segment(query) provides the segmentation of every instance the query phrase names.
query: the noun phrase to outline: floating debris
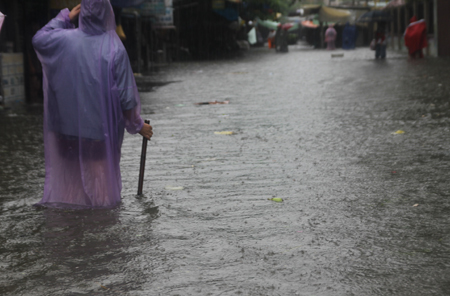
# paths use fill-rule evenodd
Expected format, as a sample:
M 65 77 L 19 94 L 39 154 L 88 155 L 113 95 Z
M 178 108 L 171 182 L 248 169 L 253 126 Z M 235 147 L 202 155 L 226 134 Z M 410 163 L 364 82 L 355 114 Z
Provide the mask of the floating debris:
M 218 159 L 216 158 L 206 158 L 202 160 L 203 162 L 212 161 L 214 161 Z
M 275 202 L 283 202 L 283 199 L 281 198 L 274 197 L 276 198 L 268 198 L 268 200 L 271 200 Z
M 214 132 L 214 134 L 219 135 L 231 135 L 235 133 L 231 131 L 221 131 L 219 132 Z
M 418 207 L 420 205 L 418 204 L 414 204 L 413 207 Z
M 182 190 L 185 188 L 181 186 L 166 186 L 165 189 L 168 190 Z
M 204 102 L 194 103 L 197 105 L 207 105 L 222 104 L 229 104 L 229 101 L 213 101 L 209 102 Z
M 406 132 L 402 130 L 397 130 L 396 132 L 390 133 L 394 135 L 399 134 L 403 134 Z
M 340 57 L 344 57 L 344 54 L 342 53 L 340 54 L 331 54 L 332 59 L 333 58 Z

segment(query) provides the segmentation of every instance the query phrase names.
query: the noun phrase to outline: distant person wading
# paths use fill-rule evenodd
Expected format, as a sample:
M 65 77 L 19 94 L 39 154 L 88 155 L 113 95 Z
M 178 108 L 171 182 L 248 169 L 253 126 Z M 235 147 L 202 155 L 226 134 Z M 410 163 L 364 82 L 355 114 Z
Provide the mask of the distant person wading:
M 335 42 L 337 35 L 337 33 L 333 26 L 334 25 L 329 25 L 329 26 L 325 33 L 325 41 L 327 44 L 327 49 L 329 50 L 333 50 L 337 47 L 335 47 Z
M 410 23 L 405 32 L 404 37 L 405 45 L 408 49 L 409 56 L 411 59 L 420 58 L 424 57 L 423 53 L 423 49 L 428 46 L 427 39 L 427 29 L 425 20 L 419 20 L 418 22 L 416 16 L 414 16 L 410 19 Z

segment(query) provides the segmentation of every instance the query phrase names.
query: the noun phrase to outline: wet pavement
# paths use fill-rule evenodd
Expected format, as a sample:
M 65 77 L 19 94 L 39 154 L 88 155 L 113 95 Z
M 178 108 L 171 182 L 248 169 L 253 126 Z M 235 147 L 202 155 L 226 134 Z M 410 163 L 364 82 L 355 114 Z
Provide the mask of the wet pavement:
M 138 136 L 126 136 L 122 152 L 123 204 L 119 209 L 100 211 L 74 211 L 36 210 L 32 206 L 42 195 L 45 174 L 43 154 L 41 106 L 30 107 L 24 112 L 11 112 L 0 115 L 0 291 L 1 295 L 450 295 L 450 150 L 449 59 L 408 60 L 404 54 L 389 52 L 386 60 L 376 60 L 368 49 L 332 52 L 345 56 L 332 58 L 329 51 L 292 46 L 288 54 L 276 54 L 264 48 L 254 49 L 237 58 L 220 61 L 173 64 L 161 70 L 155 79 L 161 83 L 151 92 L 141 93 L 143 117 L 151 119 L 155 134 L 149 144 L 143 197 L 136 198 L 141 140 Z M 194 103 L 229 100 L 229 104 L 199 105 Z M 274 197 L 283 198 L 283 202 L 268 200 Z M 215 133 L 231 131 L 231 135 Z

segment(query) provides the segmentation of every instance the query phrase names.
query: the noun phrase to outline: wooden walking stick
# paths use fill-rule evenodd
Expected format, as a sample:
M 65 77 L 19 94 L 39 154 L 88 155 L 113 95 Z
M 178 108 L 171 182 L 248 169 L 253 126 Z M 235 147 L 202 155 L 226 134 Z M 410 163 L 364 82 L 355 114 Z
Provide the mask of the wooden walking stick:
M 141 152 L 140 169 L 139 174 L 138 191 L 137 195 L 142 195 L 142 191 L 144 178 L 145 164 L 146 159 L 147 145 L 148 139 L 144 137 L 143 136 L 142 148 Z M 150 124 L 150 120 L 145 120 L 144 122 L 148 124 Z

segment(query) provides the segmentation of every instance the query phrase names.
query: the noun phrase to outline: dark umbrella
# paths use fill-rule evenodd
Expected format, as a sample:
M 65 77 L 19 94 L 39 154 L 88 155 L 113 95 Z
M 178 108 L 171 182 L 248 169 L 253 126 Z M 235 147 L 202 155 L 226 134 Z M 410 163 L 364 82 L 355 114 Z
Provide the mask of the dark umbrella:
M 135 7 L 143 3 L 145 1 L 143 0 L 111 0 L 110 2 L 112 6 L 117 7 L 123 8 L 128 7 Z
M 362 15 L 361 16 L 358 20 L 357 22 L 384 22 L 391 21 L 391 18 L 389 14 L 384 11 L 378 10 L 374 10 L 367 12 Z

